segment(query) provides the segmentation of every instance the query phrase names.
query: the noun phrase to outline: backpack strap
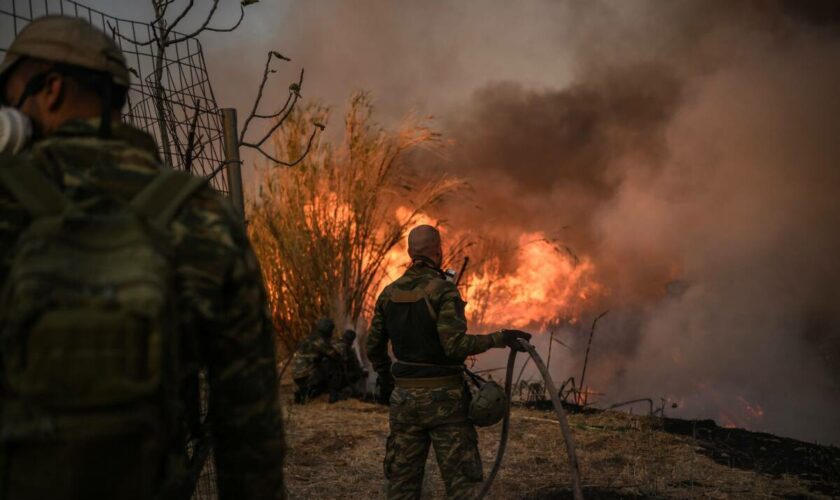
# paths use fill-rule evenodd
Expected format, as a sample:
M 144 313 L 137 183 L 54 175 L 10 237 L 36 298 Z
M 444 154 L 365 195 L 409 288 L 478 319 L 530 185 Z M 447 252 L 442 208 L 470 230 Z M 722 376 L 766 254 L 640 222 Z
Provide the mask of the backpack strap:
M 160 227 L 166 227 L 187 200 L 206 184 L 206 179 L 195 177 L 183 172 L 168 169 L 163 171 L 134 197 L 130 204 L 135 211 Z
M 60 214 L 69 206 L 69 202 L 56 185 L 45 176 L 36 166 L 13 160 L 11 164 L 0 166 L 0 182 L 18 202 L 22 204 L 32 217 L 39 217 Z
M 401 290 L 397 289 L 392 291 L 389 300 L 395 303 L 414 303 L 421 300 L 425 301 L 430 316 L 436 321 L 438 316 L 437 312 L 433 306 L 430 297 L 442 287 L 445 282 L 442 278 L 435 278 L 429 282 L 426 286 L 421 289 L 405 290 Z
M 428 309 L 433 319 L 437 322 L 438 316 L 438 312 L 433 306 L 431 302 L 431 298 L 433 294 L 437 293 L 440 289 L 446 282 L 446 281 L 441 278 L 435 278 L 427 284 L 423 291 L 424 293 L 424 299 L 426 303 Z

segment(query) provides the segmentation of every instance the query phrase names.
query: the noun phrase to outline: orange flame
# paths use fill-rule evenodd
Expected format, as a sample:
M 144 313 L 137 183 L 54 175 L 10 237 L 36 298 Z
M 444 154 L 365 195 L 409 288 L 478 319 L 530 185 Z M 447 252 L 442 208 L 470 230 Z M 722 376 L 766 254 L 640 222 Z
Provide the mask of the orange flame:
M 477 265 L 462 284 L 461 291 L 467 304 L 466 310 L 472 331 L 506 327 L 510 328 L 541 327 L 549 322 L 561 319 L 572 323 L 576 322 L 587 302 L 594 296 L 603 293 L 603 287 L 594 281 L 594 265 L 588 257 L 579 258 L 550 242 L 542 232 L 523 233 L 519 236 L 514 258 L 514 266 L 509 270 L 503 270 L 499 257 L 492 257 Z M 403 273 L 407 264 L 407 244 L 404 240 L 390 251 L 383 265 L 385 282 L 395 279 Z M 399 222 L 407 220 L 411 215 L 411 210 L 405 207 L 399 207 L 394 214 Z M 424 224 L 436 225 L 437 221 L 425 214 L 414 217 L 417 225 Z M 460 234 L 453 234 L 446 228 L 441 228 L 444 240 L 457 238 Z
M 586 302 L 593 296 L 602 292 L 602 287 L 593 281 L 594 266 L 588 257 L 580 259 L 562 252 L 540 232 L 521 234 L 515 257 L 515 268 L 508 273 L 500 272 L 499 260 L 495 258 L 486 263 L 470 281 L 466 294 L 468 314 L 483 325 L 490 327 L 504 327 L 523 328 L 529 326 L 543 326 L 547 323 L 561 318 L 572 323 L 576 322 Z

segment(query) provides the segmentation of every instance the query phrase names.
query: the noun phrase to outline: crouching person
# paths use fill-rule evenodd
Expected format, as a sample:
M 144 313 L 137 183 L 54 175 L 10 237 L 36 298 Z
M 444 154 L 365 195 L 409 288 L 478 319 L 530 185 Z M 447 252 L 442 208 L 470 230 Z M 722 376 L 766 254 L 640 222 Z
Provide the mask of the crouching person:
M 295 402 L 301 404 L 328 391 L 332 372 L 339 361 L 339 355 L 332 346 L 331 339 L 336 326 L 330 318 L 325 317 L 318 320 L 312 333 L 301 342 L 293 356 L 292 363 L 292 375 L 296 385 Z

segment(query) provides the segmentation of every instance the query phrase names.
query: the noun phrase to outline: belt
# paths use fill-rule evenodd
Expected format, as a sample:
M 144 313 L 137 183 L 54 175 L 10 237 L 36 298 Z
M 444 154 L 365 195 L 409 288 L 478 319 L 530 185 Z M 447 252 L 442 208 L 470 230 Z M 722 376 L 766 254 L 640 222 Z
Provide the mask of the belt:
M 458 387 L 462 385 L 464 380 L 461 374 L 453 375 L 438 377 L 408 378 L 394 378 L 396 387 L 407 389 L 416 388 L 426 388 L 430 389 L 448 387 Z

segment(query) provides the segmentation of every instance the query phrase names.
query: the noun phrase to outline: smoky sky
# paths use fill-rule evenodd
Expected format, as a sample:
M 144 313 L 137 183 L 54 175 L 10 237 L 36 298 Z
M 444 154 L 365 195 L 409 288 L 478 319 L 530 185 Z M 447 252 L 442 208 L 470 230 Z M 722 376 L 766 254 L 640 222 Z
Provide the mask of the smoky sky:
M 838 358 L 840 354 L 840 266 L 837 262 L 840 182 L 839 106 L 835 95 L 840 81 L 836 12 L 823 3 L 705 4 L 701 14 L 696 3 L 684 2 L 664 13 L 654 7 L 651 16 L 675 30 L 667 45 L 657 44 L 657 34 L 642 35 L 622 22 L 648 24 L 650 17 L 639 20 L 595 19 L 598 30 L 584 35 L 574 76 L 568 84 L 554 88 L 533 88 L 514 82 L 492 83 L 478 89 L 447 125 L 457 144 L 447 167 L 475 181 L 475 197 L 484 221 L 483 233 L 508 233 L 515 227 L 548 231 L 572 226 L 568 240 L 577 252 L 595 257 L 599 280 L 611 290 L 602 306 L 614 310 L 601 325 L 590 381 L 615 400 L 658 395 L 678 403 L 682 415 L 709 416 L 738 424 L 811 439 L 839 442 L 840 415 Z M 613 50 L 595 43 L 600 33 L 637 33 Z M 570 333 L 572 341 L 585 340 L 585 326 Z M 755 420 L 745 410 L 757 404 L 764 416 Z M 579 370 L 580 357 L 570 360 L 572 374 Z

